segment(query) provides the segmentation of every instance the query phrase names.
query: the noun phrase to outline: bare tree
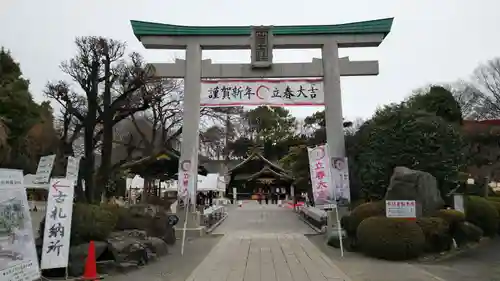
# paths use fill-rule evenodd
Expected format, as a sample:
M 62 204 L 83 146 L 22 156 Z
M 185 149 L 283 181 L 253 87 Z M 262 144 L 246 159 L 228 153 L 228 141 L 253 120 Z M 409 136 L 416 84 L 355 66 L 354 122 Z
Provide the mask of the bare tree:
M 496 119 L 500 118 L 500 58 L 494 58 L 485 63 L 480 65 L 474 70 L 472 82 L 470 86 L 475 95 L 478 99 L 479 105 L 478 104 L 479 114 L 481 119 Z
M 87 200 L 91 202 L 98 199 L 108 184 L 111 168 L 111 158 L 113 146 L 113 127 L 119 122 L 136 113 L 147 109 L 154 98 L 155 92 L 151 92 L 146 86 L 151 77 L 152 71 L 148 69 L 139 54 L 133 53 L 125 59 L 125 44 L 119 41 L 100 37 L 80 37 L 75 40 L 77 48 L 77 53 L 75 57 L 61 64 L 61 69 L 78 85 L 83 93 L 83 98 L 77 93 L 70 91 L 68 86 L 64 87 L 62 82 L 48 84 L 46 94 L 59 102 L 64 107 L 63 123 L 76 121 L 73 128 L 83 131 L 84 157 L 84 176 L 86 183 L 85 195 Z M 101 161 L 97 177 L 97 186 L 94 181 L 95 150 L 99 144 L 101 155 Z

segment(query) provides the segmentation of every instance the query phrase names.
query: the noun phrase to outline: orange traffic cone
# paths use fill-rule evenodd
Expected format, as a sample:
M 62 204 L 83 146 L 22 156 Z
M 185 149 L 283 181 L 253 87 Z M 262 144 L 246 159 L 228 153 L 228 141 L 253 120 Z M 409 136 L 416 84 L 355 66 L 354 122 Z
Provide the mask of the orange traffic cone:
M 84 280 L 95 281 L 100 279 L 97 273 L 96 261 L 95 246 L 94 241 L 90 241 L 89 245 L 87 258 L 85 264 L 83 277 L 82 279 Z

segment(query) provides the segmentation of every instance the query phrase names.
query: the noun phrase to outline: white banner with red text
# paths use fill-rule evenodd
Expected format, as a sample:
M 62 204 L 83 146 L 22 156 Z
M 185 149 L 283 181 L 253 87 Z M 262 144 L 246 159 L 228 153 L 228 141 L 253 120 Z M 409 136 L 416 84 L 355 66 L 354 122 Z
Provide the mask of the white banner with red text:
M 184 160 L 179 162 L 178 181 L 178 198 L 182 200 L 185 204 L 190 198 L 191 203 L 196 202 L 196 193 L 194 189 L 195 183 L 197 179 L 197 173 L 193 173 L 193 168 L 192 166 L 194 161 L 190 160 Z M 197 167 L 195 171 L 197 172 Z
M 321 208 L 333 208 L 332 205 L 347 206 L 350 202 L 350 192 L 347 157 L 329 157 L 327 144 L 312 148 L 308 148 L 308 152 L 310 167 L 310 172 L 313 194 L 316 207 Z
M 324 92 L 322 79 L 271 79 L 249 80 L 235 80 L 219 79 L 217 80 L 203 80 L 201 87 L 201 106 L 208 107 L 253 106 L 267 105 L 272 106 L 317 106 L 324 105 Z
M 318 208 L 334 208 L 336 205 L 335 194 L 335 190 L 332 179 L 328 153 L 327 145 L 323 145 L 312 148 L 307 148 L 308 150 L 309 161 L 311 182 L 315 206 Z

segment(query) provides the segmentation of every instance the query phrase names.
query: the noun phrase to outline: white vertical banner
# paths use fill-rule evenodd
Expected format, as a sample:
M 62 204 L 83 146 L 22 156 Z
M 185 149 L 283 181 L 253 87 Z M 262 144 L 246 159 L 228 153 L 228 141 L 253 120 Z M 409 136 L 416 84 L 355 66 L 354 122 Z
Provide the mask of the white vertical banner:
M 351 200 L 349 180 L 348 161 L 347 157 L 331 157 L 331 169 L 332 181 L 335 187 L 335 194 L 337 203 L 341 206 L 348 206 Z
M 60 268 L 67 267 L 69 254 L 70 244 L 71 226 L 73 206 L 74 190 L 74 185 L 73 181 L 66 179 L 52 179 L 50 183 L 47 204 L 47 210 L 45 222 L 44 236 L 42 250 L 41 269 Z
M 186 203 L 188 198 L 190 199 L 190 203 L 193 204 L 196 202 L 196 192 L 194 189 L 195 183 L 198 179 L 197 178 L 197 174 L 193 174 L 193 160 L 184 160 L 180 162 L 178 174 L 178 198 L 182 199 Z
M 35 245 L 31 217 L 26 192 L 23 181 L 23 172 L 20 170 L 0 169 L 0 191 L 1 195 L 0 202 L 0 281 L 27 281 L 36 280 L 41 277 Z
M 317 146 L 313 148 L 308 148 L 309 163 L 312 188 L 314 198 L 315 206 L 319 208 L 333 208 L 336 204 L 335 188 L 332 181 L 330 164 L 327 145 Z
M 78 177 L 79 167 L 80 158 L 79 157 L 75 157 L 69 156 L 67 161 L 66 174 L 66 178 L 73 181 L 77 181 Z
M 48 183 L 50 178 L 56 156 L 54 153 L 53 155 L 49 155 L 43 156 L 40 158 L 38 166 L 36 171 L 35 180 L 36 183 Z

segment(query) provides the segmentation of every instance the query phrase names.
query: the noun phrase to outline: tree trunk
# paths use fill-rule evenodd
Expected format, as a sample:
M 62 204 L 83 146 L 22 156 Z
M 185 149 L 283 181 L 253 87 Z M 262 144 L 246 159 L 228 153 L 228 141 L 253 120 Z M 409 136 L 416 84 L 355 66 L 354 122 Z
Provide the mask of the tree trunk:
M 84 159 L 80 159 L 79 164 L 79 168 L 77 180 L 75 188 L 75 193 L 76 201 L 79 202 L 84 202 L 86 201 L 85 194 L 83 188 L 82 180 L 84 179 L 85 160 Z
M 88 203 L 94 202 L 94 177 L 93 172 L 95 160 L 94 157 L 94 151 L 93 149 L 94 145 L 93 136 L 94 130 L 94 126 L 90 125 L 85 126 L 84 142 L 85 150 L 84 155 L 85 159 L 84 164 L 84 172 L 83 176 L 85 180 L 85 196 Z
M 107 188 L 108 188 L 111 171 L 112 150 L 113 142 L 113 120 L 114 110 L 111 105 L 111 78 L 110 61 L 108 57 L 105 62 L 104 68 L 105 83 L 102 97 L 103 99 L 103 109 L 101 114 L 103 123 L 103 127 L 101 155 L 101 161 L 98 174 L 97 187 L 99 196 L 104 195 L 105 199 L 108 192 Z

